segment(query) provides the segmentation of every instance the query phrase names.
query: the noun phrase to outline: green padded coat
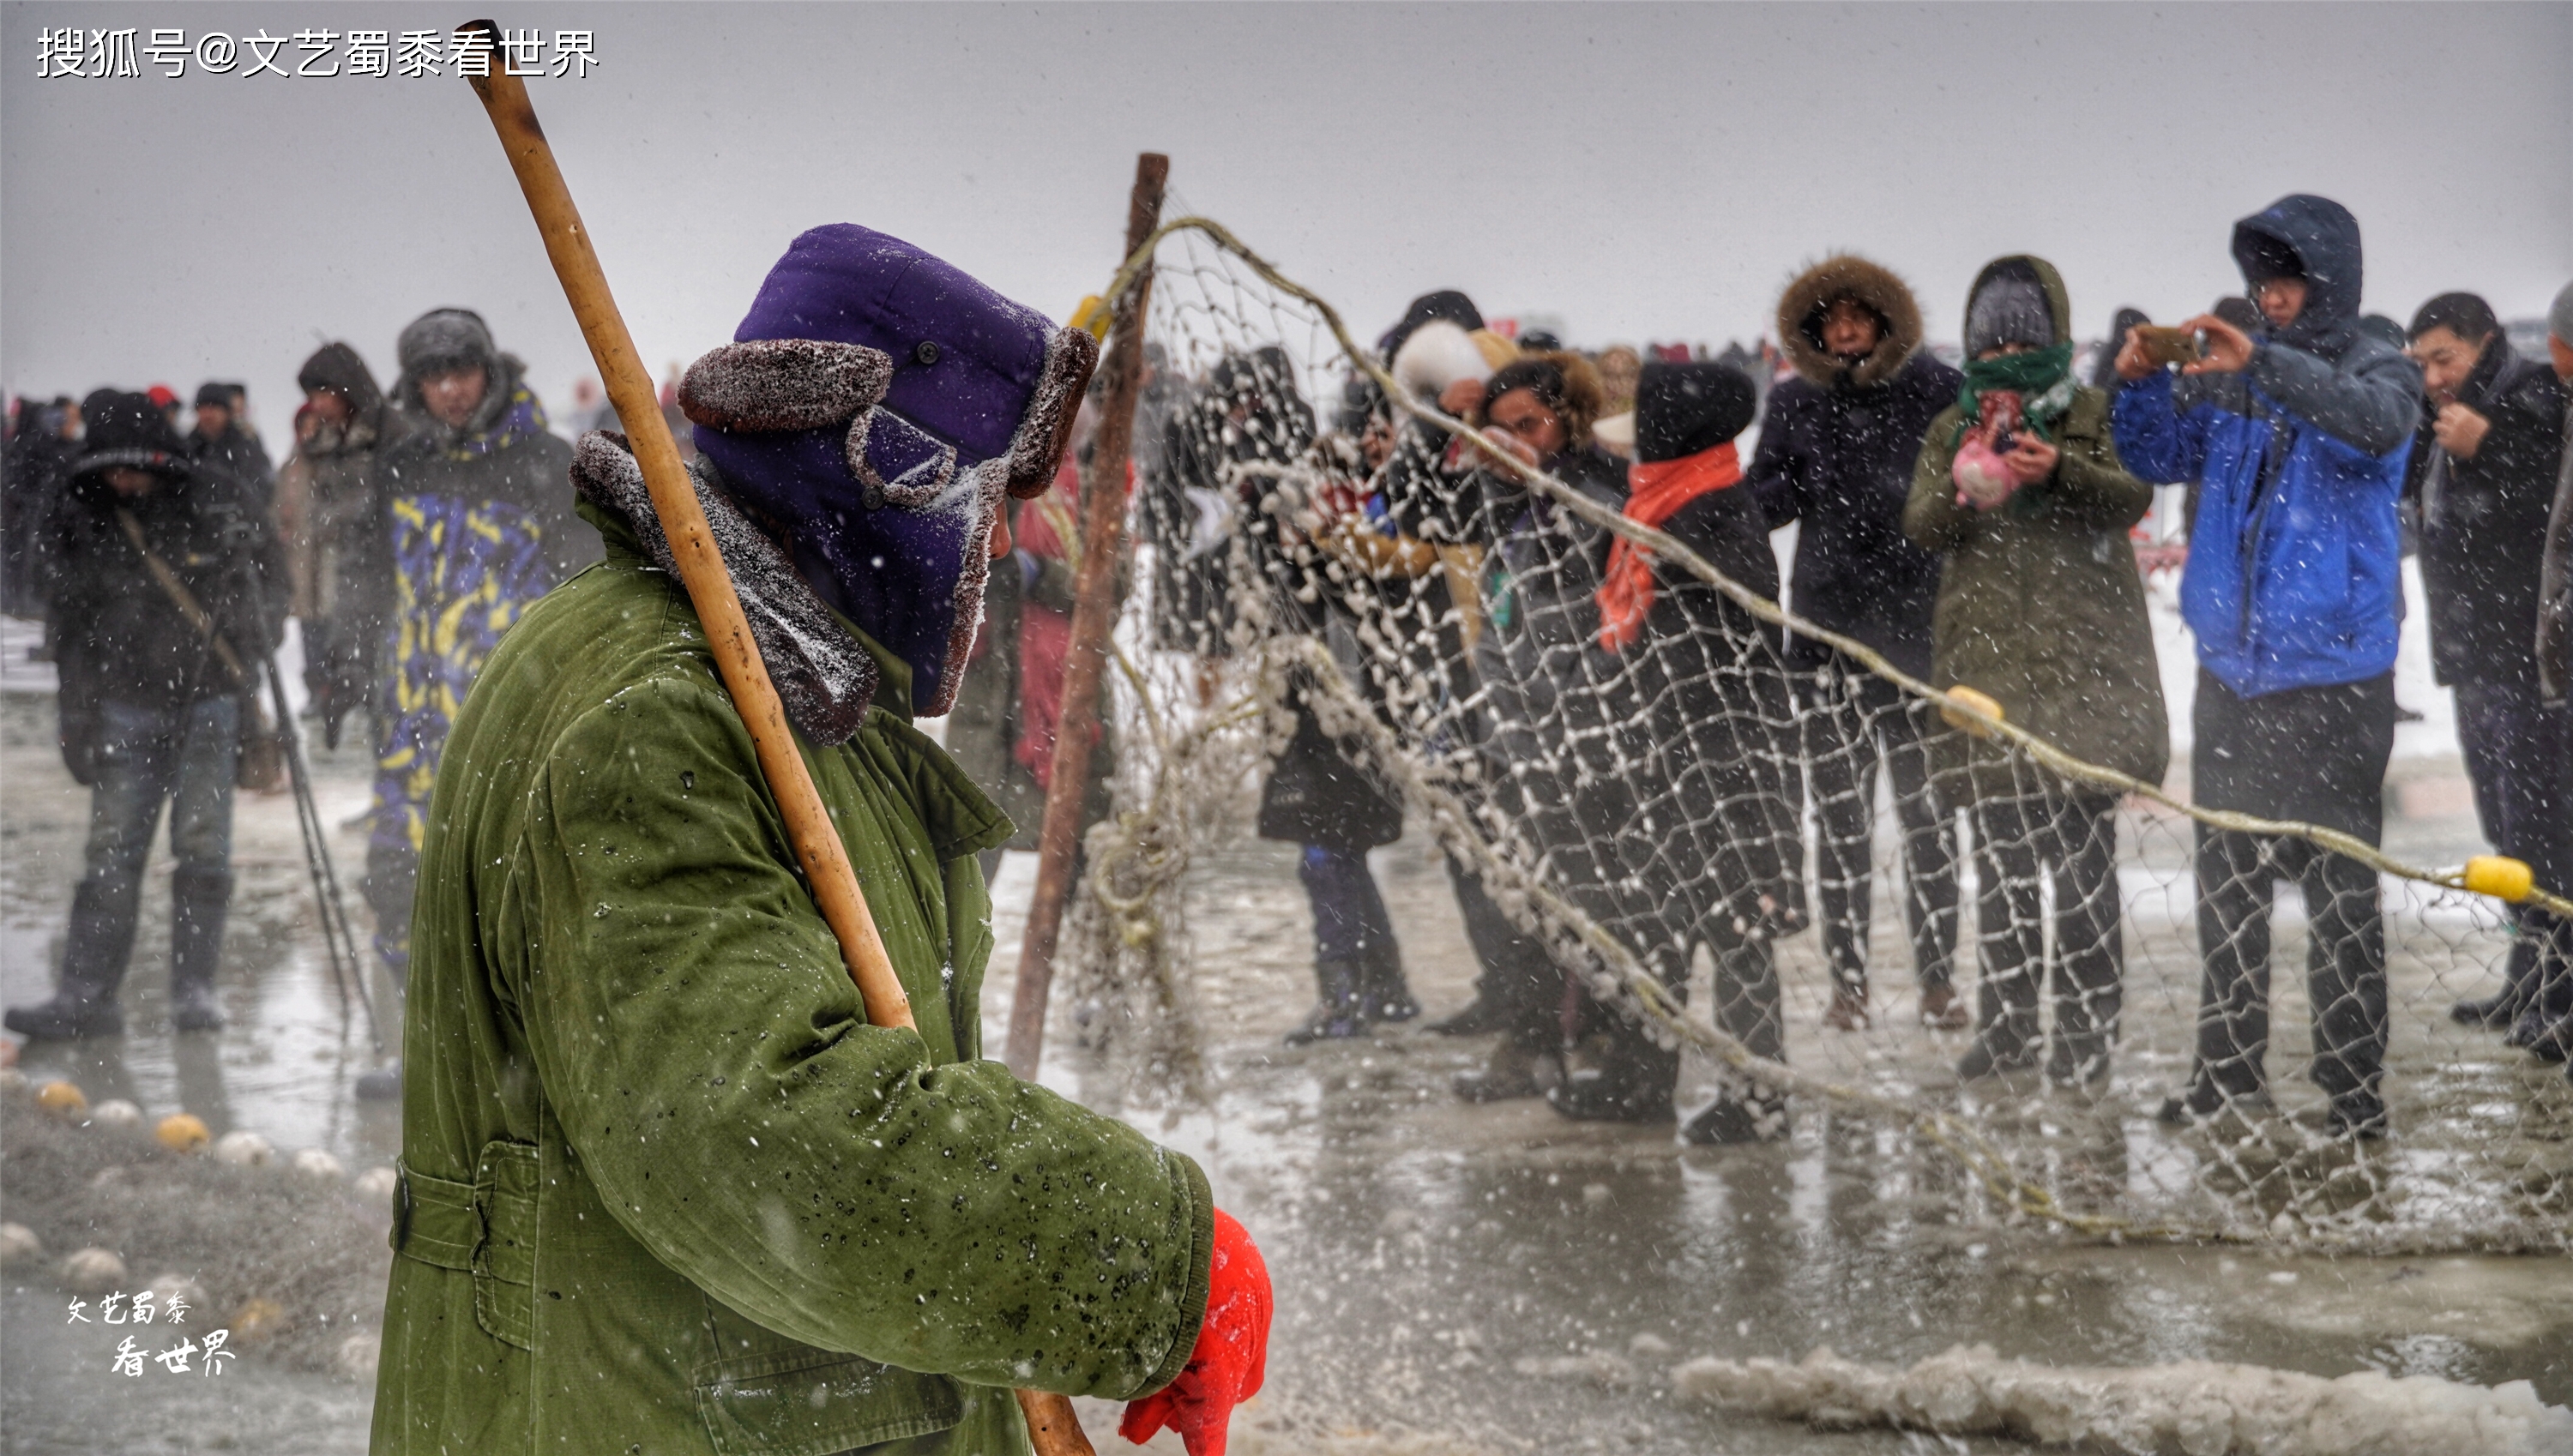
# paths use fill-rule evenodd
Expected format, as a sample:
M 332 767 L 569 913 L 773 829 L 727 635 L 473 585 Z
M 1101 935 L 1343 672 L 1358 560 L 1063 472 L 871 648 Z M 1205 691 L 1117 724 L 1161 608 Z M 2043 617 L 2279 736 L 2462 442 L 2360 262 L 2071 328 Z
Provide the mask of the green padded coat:
M 863 727 L 843 746 L 804 750 L 911 1000 L 918 1031 L 870 1028 L 832 937 L 794 867 L 774 801 L 679 586 L 647 565 L 624 524 L 584 504 L 608 557 L 541 601 L 501 641 L 456 720 L 434 792 L 416 913 L 405 1044 L 404 1155 L 373 1440 L 378 1456 L 499 1452 L 818 1456 L 878 1445 L 904 1452 L 1025 1452 L 1012 1385 L 1127 1400 L 1174 1379 L 1193 1349 L 1206 1306 L 1213 1205 L 1200 1168 L 1130 1129 L 981 1060 L 977 1000 L 993 935 L 975 851 L 1005 841 L 1012 826 L 908 720 L 908 672 L 871 642 L 883 679 Z
M 2156 785 L 2169 759 L 2167 719 L 2144 588 L 2129 533 L 2152 501 L 2152 488 L 2124 469 L 2111 437 L 2107 394 L 2083 386 L 2057 427 L 2060 463 L 2053 478 L 2026 488 L 2006 507 L 1984 513 L 1958 503 L 1952 469 L 1963 411 L 1953 404 L 1929 424 L 1902 521 L 1908 537 L 1943 559 L 1934 615 L 1933 685 L 1974 687 L 2002 703 L 2007 719 L 2083 759 Z M 2002 752 L 1962 734 L 1943 734 L 1939 754 L 1943 774 L 1971 767 L 1973 793 L 1999 797 L 2027 792 L 2025 767 L 2015 774 Z M 2059 276 L 2041 259 L 1997 261 L 2033 265 L 2050 301 L 2058 338 L 2071 338 L 2070 308 Z

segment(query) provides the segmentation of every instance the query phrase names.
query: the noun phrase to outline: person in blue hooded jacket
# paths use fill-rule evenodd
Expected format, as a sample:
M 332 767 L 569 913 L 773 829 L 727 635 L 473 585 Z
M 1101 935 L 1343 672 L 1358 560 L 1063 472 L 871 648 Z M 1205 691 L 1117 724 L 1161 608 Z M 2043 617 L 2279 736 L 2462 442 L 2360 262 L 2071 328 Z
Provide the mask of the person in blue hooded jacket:
M 2402 349 L 2360 326 L 2361 246 L 2355 218 L 2329 199 L 2293 194 L 2235 225 L 2230 248 L 2268 331 L 2258 339 L 2210 314 L 2186 323 L 2204 337 L 2203 356 L 2182 372 L 2238 374 L 2244 387 L 2174 407 L 2172 373 L 2152 362 L 2132 330 L 2119 353 L 2112 428 L 2121 458 L 2144 479 L 2194 482 L 2198 495 L 2180 601 L 2201 662 L 2193 714 L 2192 795 L 2203 807 L 2328 827 L 2375 845 L 2381 835 L 2382 781 L 2396 723 L 2392 678 L 2402 612 L 2396 508 L 2424 384 Z M 2380 1085 L 2387 1022 L 2383 924 L 2375 871 L 2300 840 L 2199 827 L 2195 857 L 2203 980 L 2191 1084 L 2161 1110 L 2167 1120 L 2211 1114 L 2231 1100 L 2265 1101 L 2270 890 L 2280 876 L 2299 882 L 2309 916 L 2308 983 L 2313 1019 L 2311 1079 L 2329 1094 L 2333 1129 L 2372 1137 L 2385 1128 Z

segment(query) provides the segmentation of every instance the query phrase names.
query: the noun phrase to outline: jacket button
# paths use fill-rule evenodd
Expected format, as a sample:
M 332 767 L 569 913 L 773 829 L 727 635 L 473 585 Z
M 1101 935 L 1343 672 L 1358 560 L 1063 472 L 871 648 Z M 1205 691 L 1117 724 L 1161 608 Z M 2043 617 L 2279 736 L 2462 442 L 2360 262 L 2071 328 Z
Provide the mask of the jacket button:
M 916 344 L 912 352 L 912 358 L 918 364 L 929 365 L 937 363 L 942 352 L 934 342 L 925 340 Z

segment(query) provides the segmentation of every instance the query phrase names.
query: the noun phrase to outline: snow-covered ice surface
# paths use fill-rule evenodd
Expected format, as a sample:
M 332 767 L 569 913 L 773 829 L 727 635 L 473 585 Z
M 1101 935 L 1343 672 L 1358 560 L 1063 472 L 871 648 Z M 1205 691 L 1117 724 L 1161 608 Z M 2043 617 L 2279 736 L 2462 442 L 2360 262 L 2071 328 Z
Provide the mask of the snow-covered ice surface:
M 1697 1359 L 1672 1371 L 1672 1392 L 1681 1401 L 1838 1429 L 1874 1425 L 1958 1435 L 1993 1434 L 2050 1444 L 2082 1444 L 2137 1456 L 2549 1456 L 2573 1449 L 2573 1411 L 2545 1404 L 2525 1380 L 2487 1389 L 2427 1375 L 2398 1377 L 2369 1369 L 2331 1378 L 2255 1366 L 2194 1361 L 2139 1367 L 2055 1366 L 1999 1358 L 1989 1346 L 1959 1346 L 1901 1369 L 1852 1361 L 1819 1347 L 1801 1361 Z

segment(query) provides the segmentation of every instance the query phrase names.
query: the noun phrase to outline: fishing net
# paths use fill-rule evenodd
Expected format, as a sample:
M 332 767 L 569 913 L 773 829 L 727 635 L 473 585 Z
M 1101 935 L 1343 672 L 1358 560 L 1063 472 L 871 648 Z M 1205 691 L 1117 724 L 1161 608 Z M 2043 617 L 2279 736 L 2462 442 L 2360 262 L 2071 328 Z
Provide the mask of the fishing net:
M 2492 992 L 2508 957 L 2533 953 L 2552 886 L 2513 906 L 2332 832 L 2223 815 L 2081 760 L 1811 624 L 1619 509 L 1621 490 L 1506 464 L 1357 346 L 1334 312 L 1210 221 L 1166 225 L 1109 294 L 1151 269 L 1147 337 L 1155 373 L 1136 420 L 1136 580 L 1118 631 L 1116 811 L 1094 831 L 1063 959 L 1090 1039 L 1123 1053 L 1133 1089 L 1202 1095 L 1189 955 L 1192 862 L 1251 823 L 1262 772 L 1301 734 L 1317 734 L 1442 850 L 1487 986 L 1518 981 L 1573 1078 L 1688 1064 L 1727 1105 L 1725 1135 L 1821 1146 L 1905 1218 L 2031 1224 L 2093 1237 L 2210 1237 L 2385 1250 L 2564 1248 L 2573 1204 L 2573 1088 L 2490 1031 L 2452 1022 L 2451 1003 Z M 1596 589 L 1618 548 L 1648 551 L 1681 615 L 1605 644 Z M 2349 1136 L 2353 1099 L 2381 1035 L 2387 1136 Z M 1944 980 L 1982 1031 L 1924 1025 L 1923 996 Z M 2189 1118 L 2157 1116 L 2202 1060 L 2208 1074 Z M 2199 1004 L 2210 961 L 2228 990 L 2208 1030 Z M 1961 1078 L 1959 1060 L 1981 1044 L 2000 1075 Z M 1790 654 L 1787 632 L 1829 650 Z

